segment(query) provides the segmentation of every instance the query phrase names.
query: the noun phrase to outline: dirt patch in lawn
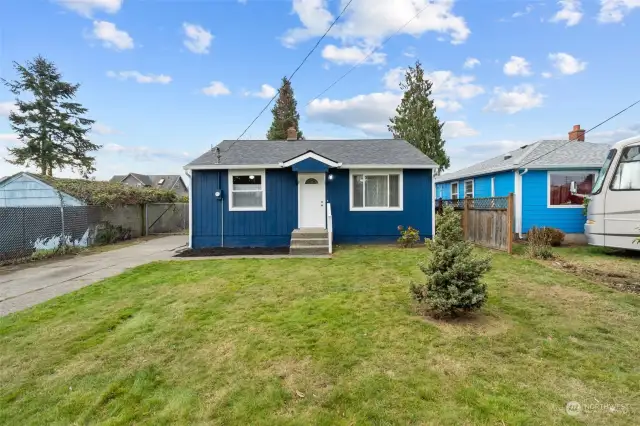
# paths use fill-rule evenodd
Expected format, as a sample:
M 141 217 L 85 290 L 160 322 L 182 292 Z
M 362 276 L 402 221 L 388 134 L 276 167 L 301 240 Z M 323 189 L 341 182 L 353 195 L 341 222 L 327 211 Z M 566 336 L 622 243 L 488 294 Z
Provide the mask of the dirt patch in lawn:
M 253 248 L 249 247 L 241 248 L 219 247 L 215 248 L 189 249 L 180 252 L 173 257 L 206 257 L 229 256 L 243 256 L 266 255 L 289 255 L 289 247 L 261 248 Z
M 603 284 L 620 291 L 640 294 L 640 271 L 633 274 L 626 271 L 616 270 L 608 268 L 601 269 L 589 266 L 578 262 L 574 262 L 561 258 L 556 258 L 543 263 L 585 279 Z

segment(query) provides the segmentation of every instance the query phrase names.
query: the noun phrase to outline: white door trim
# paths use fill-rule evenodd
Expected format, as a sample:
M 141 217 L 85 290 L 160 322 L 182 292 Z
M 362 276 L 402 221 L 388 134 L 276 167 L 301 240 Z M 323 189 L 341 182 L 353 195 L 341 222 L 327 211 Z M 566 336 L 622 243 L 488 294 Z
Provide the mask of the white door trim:
M 323 219 L 324 223 L 323 228 L 326 229 L 326 202 L 327 204 L 326 195 L 326 173 L 298 173 L 297 180 L 298 178 L 298 228 L 302 228 L 302 205 L 301 201 L 302 187 L 304 185 L 304 181 L 309 178 L 317 178 L 319 183 L 320 181 L 324 187 L 324 204 L 325 214 L 323 215 Z

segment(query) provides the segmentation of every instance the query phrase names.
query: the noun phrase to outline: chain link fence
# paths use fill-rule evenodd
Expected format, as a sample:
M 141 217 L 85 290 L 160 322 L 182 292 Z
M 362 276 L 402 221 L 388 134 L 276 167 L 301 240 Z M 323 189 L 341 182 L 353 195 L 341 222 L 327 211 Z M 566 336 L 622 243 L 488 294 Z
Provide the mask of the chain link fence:
M 100 208 L 93 206 L 65 206 L 62 202 L 60 205 L 29 207 L 0 207 L 0 263 L 4 263 L 29 258 L 37 251 L 57 251 L 69 246 L 76 247 L 85 247 L 91 244 L 94 236 L 93 230 L 100 221 Z

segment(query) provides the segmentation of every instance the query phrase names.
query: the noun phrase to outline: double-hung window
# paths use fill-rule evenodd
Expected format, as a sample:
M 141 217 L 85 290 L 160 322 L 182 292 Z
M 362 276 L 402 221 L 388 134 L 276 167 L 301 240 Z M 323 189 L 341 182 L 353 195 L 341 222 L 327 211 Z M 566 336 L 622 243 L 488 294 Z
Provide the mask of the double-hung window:
M 247 171 L 239 171 L 229 171 L 229 196 L 230 194 L 229 207 L 229 211 L 266 211 L 265 170 Z
M 365 172 L 357 170 L 353 170 L 350 175 L 350 180 L 351 210 L 368 210 L 372 211 L 381 210 L 402 210 L 402 171 L 387 171 L 379 172 L 377 171 Z
M 456 182 L 452 183 L 451 184 L 451 199 L 454 200 L 458 200 L 459 196 L 459 194 L 458 183 Z
M 475 180 L 471 179 L 469 180 L 465 180 L 464 183 L 464 190 L 465 188 L 464 198 L 474 198 L 474 181 Z

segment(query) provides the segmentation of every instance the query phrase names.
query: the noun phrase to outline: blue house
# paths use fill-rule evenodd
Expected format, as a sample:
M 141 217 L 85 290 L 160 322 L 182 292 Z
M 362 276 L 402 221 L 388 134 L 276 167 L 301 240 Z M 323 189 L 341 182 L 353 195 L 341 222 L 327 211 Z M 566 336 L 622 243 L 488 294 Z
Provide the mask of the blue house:
M 585 219 L 582 206 L 583 198 L 571 193 L 571 182 L 576 182 L 578 194 L 589 194 L 609 150 L 607 145 L 584 142 L 584 130 L 575 125 L 573 131 L 569 133 L 569 140 L 543 140 L 520 148 L 452 173 L 447 173 L 436 178 L 436 198 L 447 199 L 502 197 L 514 192 L 515 208 L 515 231 L 522 237 L 533 226 L 545 226 L 557 228 L 568 234 L 568 241 L 579 236 L 570 234 L 583 234 Z
M 425 237 L 432 237 L 434 230 L 434 182 L 432 177 L 436 164 L 405 140 L 295 140 L 295 129 L 290 129 L 288 140 L 226 140 L 184 167 L 191 176 L 189 244 L 191 248 L 224 247 L 291 247 L 291 253 L 330 253 L 332 243 L 366 243 L 393 242 L 399 237 L 398 226 L 414 226 Z

